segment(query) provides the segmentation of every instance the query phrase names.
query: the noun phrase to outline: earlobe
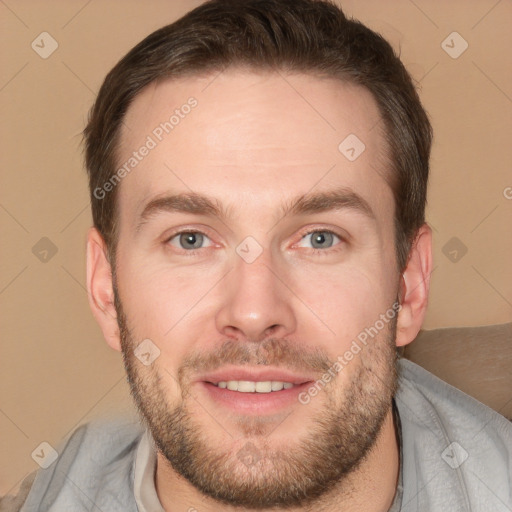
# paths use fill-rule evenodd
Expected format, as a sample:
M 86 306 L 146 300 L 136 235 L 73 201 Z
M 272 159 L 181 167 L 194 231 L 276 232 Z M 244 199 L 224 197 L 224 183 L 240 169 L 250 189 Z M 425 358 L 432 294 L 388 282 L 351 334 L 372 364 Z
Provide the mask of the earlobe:
M 401 308 L 397 322 L 396 345 L 403 346 L 413 341 L 419 332 L 425 316 L 428 300 L 430 281 L 430 277 L 432 270 L 432 231 L 428 225 L 424 224 L 419 230 L 410 251 L 407 265 L 401 277 L 400 288 L 400 294 Z
M 89 304 L 93 314 L 101 329 L 108 345 L 117 351 L 121 351 L 120 334 L 114 302 L 114 298 L 112 276 L 112 269 L 107 257 L 106 247 L 103 238 L 96 228 L 90 228 L 87 237 L 87 285 Z

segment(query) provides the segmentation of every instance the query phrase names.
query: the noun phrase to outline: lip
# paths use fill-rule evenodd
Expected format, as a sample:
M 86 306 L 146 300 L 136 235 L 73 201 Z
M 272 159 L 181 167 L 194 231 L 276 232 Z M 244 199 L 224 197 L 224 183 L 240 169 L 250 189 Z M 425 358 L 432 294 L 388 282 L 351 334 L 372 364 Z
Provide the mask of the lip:
M 203 382 L 198 383 L 202 393 L 209 399 L 222 407 L 227 408 L 231 411 L 239 414 L 259 416 L 267 414 L 275 414 L 281 412 L 286 409 L 299 404 L 299 394 L 307 389 L 310 383 L 308 382 L 295 386 L 289 389 L 273 392 L 263 393 L 250 392 L 246 393 L 228 390 L 227 388 L 220 388 L 209 382 Z
M 196 381 L 201 382 L 217 383 L 223 381 L 275 381 L 290 382 L 295 385 L 298 385 L 313 381 L 315 376 L 304 374 L 300 374 L 281 368 L 262 368 L 252 369 L 240 367 L 225 367 L 220 370 L 204 374 L 196 378 Z
M 236 367 L 226 368 L 203 375 L 196 379 L 196 383 L 202 395 L 219 406 L 239 414 L 254 416 L 265 414 L 273 414 L 278 413 L 299 403 L 299 394 L 307 389 L 315 379 L 311 375 L 299 374 L 283 369 L 276 368 L 252 369 Z M 291 382 L 294 386 L 288 389 L 266 393 L 245 393 L 217 387 L 216 383 L 229 380 L 262 381 L 274 381 Z

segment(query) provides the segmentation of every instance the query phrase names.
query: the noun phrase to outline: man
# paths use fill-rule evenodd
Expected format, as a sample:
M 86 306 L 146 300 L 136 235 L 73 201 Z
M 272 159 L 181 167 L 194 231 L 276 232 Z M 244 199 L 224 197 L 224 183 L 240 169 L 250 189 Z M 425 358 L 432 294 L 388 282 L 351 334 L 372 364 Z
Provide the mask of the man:
M 431 232 L 424 219 L 432 130 L 407 71 L 386 41 L 356 21 L 348 20 L 334 4 L 310 0 L 212 0 L 146 38 L 115 66 L 102 85 L 85 131 L 87 169 L 89 174 L 94 225 L 88 234 L 87 279 L 91 308 L 109 346 L 122 352 L 132 393 L 145 429 L 126 423 L 91 423 L 75 431 L 56 462 L 36 477 L 22 510 L 195 511 L 285 510 L 296 511 L 407 511 L 510 510 L 510 458 L 512 431 L 506 419 L 396 355 L 418 335 L 425 313 L 431 269 Z

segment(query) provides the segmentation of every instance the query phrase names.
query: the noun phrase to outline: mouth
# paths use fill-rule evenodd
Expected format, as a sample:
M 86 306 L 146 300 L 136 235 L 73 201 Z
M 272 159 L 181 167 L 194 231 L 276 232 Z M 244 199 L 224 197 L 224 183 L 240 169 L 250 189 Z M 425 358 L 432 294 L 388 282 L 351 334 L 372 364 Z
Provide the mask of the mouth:
M 252 370 L 237 368 L 223 370 L 209 375 L 205 375 L 196 381 L 205 396 L 216 405 L 234 412 L 246 415 L 256 415 L 277 413 L 298 403 L 298 396 L 315 380 L 312 376 L 295 374 L 280 369 Z
M 221 381 L 213 384 L 220 388 L 243 393 L 270 393 L 292 388 L 294 384 L 290 382 L 276 381 L 259 381 L 231 380 L 229 381 Z

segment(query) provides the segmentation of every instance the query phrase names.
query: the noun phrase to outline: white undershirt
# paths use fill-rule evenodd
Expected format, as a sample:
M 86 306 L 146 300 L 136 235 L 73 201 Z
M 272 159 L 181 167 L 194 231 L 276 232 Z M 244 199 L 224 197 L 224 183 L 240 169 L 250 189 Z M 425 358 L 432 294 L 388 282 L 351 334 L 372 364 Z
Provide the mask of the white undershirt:
M 154 446 L 154 442 L 147 429 L 146 429 L 140 440 L 137 450 L 135 462 L 134 483 L 134 494 L 137 507 L 139 512 L 165 512 L 160 502 L 157 494 L 155 485 L 156 455 L 156 450 Z

